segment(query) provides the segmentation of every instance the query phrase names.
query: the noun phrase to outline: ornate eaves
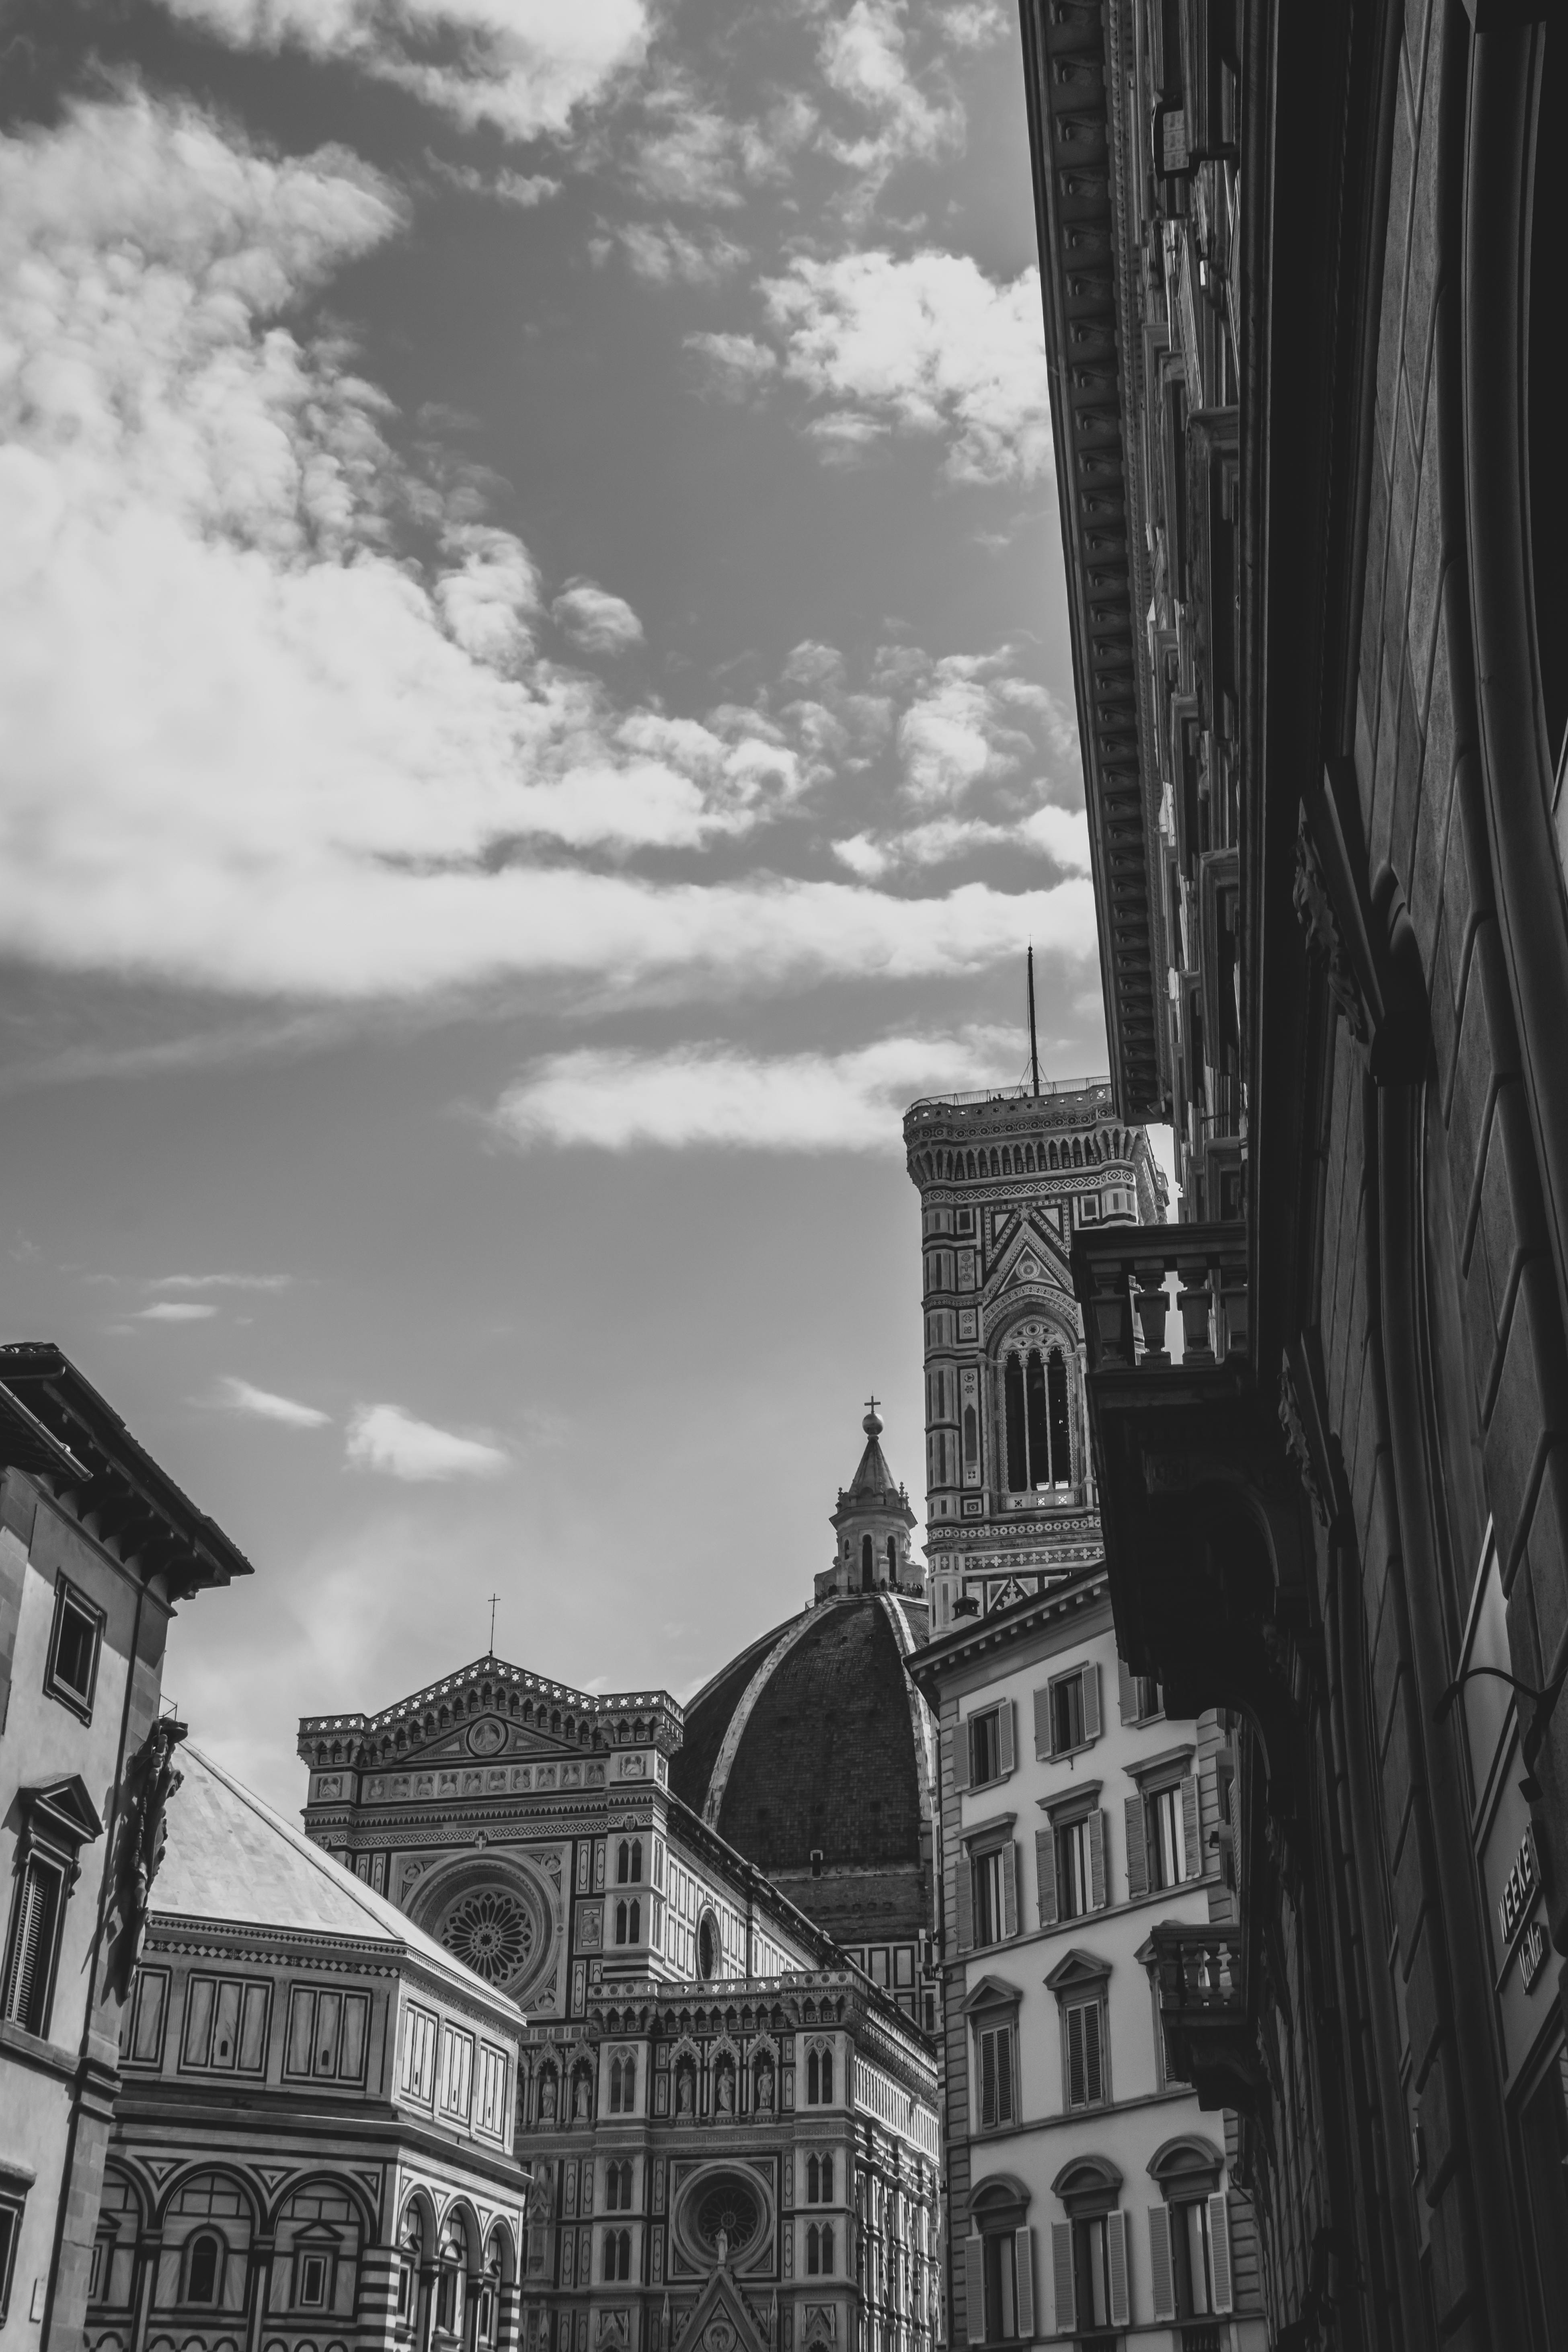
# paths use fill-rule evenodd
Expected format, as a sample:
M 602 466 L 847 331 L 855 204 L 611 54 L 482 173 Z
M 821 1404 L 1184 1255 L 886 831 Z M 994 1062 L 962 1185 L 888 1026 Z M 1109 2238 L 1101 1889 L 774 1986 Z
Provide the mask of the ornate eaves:
M 1108 65 L 1126 49 L 1123 0 L 1025 0 L 1022 30 L 1070 632 L 1110 1054 L 1119 1112 L 1131 1121 L 1166 1117 L 1168 1088 L 1163 986 L 1155 943 L 1159 883 L 1155 832 L 1143 780 L 1152 773 L 1138 648 L 1147 599 L 1140 489 L 1128 459 L 1136 389 L 1126 362 L 1137 367 L 1133 295 L 1119 256 L 1123 243 L 1118 180 L 1124 163 L 1121 119 L 1106 103 Z

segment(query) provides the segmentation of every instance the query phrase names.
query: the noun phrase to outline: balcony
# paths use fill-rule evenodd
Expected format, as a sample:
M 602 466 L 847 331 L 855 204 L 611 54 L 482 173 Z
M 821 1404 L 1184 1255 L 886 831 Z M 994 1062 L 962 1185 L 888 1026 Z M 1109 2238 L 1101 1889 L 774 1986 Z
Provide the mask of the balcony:
M 1289 1679 L 1279 1636 L 1302 1623 L 1312 1543 L 1301 1479 L 1287 1445 L 1279 1391 L 1254 1366 L 1246 1225 L 1225 1223 L 1079 1233 L 1071 1265 L 1085 1326 L 1088 1401 L 1107 1564 L 1120 1649 L 1133 1672 L 1160 1676 L 1173 1714 L 1196 1714 L 1209 1705 L 1232 1706 L 1279 1725 Z M 1295 1764 L 1276 1738 L 1281 1794 Z
M 1161 1924 L 1152 1930 L 1156 1978 L 1169 2070 L 1174 2078 L 1192 2083 L 1205 2111 L 1229 2107 L 1245 2112 L 1255 2108 L 1265 2085 L 1255 2034 L 1248 2013 L 1245 1952 L 1241 1930 L 1233 1927 L 1203 1928 Z

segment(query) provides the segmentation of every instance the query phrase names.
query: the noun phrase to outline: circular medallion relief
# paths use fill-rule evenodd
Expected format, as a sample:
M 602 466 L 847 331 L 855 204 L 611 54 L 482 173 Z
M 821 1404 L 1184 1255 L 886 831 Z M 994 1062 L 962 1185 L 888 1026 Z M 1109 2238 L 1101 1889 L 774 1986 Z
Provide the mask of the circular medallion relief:
M 440 1930 L 440 1940 L 456 1958 L 490 1984 L 504 1984 L 515 1976 L 528 1960 L 535 1940 L 535 1922 L 522 1904 L 504 1889 L 484 1888 L 462 1897 L 449 1910 Z
M 735 2175 L 723 2175 L 705 2185 L 697 2204 L 693 2221 L 696 2234 L 710 2249 L 716 2249 L 721 2233 L 725 2239 L 728 2252 L 733 2254 L 744 2249 L 757 2234 L 762 2223 L 761 2209 L 752 2186 Z
M 492 1717 L 485 1717 L 470 1728 L 467 1735 L 467 1744 L 471 1753 L 479 1756 L 491 1756 L 505 1745 L 507 1734 L 504 1726 Z

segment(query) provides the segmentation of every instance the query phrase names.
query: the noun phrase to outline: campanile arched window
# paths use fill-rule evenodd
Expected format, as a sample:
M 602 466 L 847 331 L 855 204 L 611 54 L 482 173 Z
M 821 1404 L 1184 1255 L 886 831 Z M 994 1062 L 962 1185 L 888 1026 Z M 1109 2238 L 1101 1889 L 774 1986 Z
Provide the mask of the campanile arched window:
M 1016 1493 L 1068 1487 L 1074 1479 L 1068 1378 L 1065 1356 L 1059 1346 L 1011 1349 L 1004 1362 L 1003 1381 L 1008 1487 Z
M 874 1577 L 874 1550 L 872 1537 L 868 1533 L 861 1538 L 861 1590 L 868 1591 L 873 1590 Z

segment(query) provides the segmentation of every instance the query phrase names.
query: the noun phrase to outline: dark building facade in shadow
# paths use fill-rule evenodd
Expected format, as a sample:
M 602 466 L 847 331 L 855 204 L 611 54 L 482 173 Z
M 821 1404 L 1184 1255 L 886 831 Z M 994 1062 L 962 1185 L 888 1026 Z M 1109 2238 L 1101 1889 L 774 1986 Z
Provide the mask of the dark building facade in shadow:
M 1234 1927 L 1167 1931 L 1158 1962 L 1171 2066 L 1241 2118 L 1239 2165 L 1257 2203 L 1267 2308 L 1279 2346 L 1555 2346 L 1568 2340 L 1568 2126 L 1562 1964 L 1568 1927 L 1568 930 L 1561 792 L 1568 701 L 1562 286 L 1568 30 L 1527 0 L 1327 0 L 1308 9 L 1268 0 L 1024 0 L 1025 51 L 1068 596 L 1117 1110 L 1173 1125 L 1184 1223 L 1075 1237 L 1101 1516 L 1120 1649 L 1179 1715 L 1227 1711 L 1238 1761 L 1224 1856 L 1239 1897 Z

